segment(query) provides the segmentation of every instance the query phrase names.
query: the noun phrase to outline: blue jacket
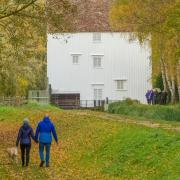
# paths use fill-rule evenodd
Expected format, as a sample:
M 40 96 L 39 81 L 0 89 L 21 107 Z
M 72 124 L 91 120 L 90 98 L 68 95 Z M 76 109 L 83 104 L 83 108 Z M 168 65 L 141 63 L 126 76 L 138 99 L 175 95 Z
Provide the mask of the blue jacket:
M 19 130 L 19 131 L 16 142 L 16 146 L 18 146 L 20 140 L 20 144 L 24 144 L 29 145 L 31 144 L 31 139 L 32 137 L 35 141 L 35 138 L 33 130 L 29 125 L 29 124 L 24 123 Z
M 152 91 L 150 91 L 149 100 L 153 100 L 154 96 L 154 91 L 150 90 Z
M 151 91 L 147 91 L 146 95 L 145 95 L 148 100 L 150 99 L 150 97 Z
M 56 142 L 58 142 L 58 139 L 55 128 L 53 124 L 49 118 L 50 117 L 46 117 L 40 122 L 39 123 L 37 127 L 36 132 L 35 138 L 37 142 L 39 138 L 39 142 L 42 143 L 51 143 L 52 141 L 52 133 L 53 135 L 53 136 Z

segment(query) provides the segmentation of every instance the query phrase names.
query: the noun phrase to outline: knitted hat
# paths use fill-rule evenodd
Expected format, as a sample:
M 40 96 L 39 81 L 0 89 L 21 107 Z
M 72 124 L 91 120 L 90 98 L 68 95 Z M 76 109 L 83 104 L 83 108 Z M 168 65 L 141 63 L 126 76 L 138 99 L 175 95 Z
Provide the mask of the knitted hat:
M 28 118 L 24 118 L 23 122 L 26 124 L 29 124 L 29 119 Z

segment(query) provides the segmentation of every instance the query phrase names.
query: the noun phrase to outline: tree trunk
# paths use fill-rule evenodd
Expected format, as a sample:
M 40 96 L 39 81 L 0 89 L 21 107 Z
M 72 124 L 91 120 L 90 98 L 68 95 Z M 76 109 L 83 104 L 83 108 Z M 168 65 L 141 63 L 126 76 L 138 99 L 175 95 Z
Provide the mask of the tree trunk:
M 171 80 L 172 88 L 171 99 L 171 103 L 174 104 L 176 99 L 176 92 L 175 79 L 173 75 L 171 75 Z
M 171 94 L 171 103 L 174 103 L 175 101 L 175 85 L 174 78 L 175 77 L 171 76 L 171 81 L 168 74 L 167 64 L 166 66 L 164 63 L 165 70 L 165 74 L 167 82 L 168 88 Z
M 177 83 L 178 91 L 179 101 L 180 103 L 180 59 L 177 64 Z
M 164 91 L 168 92 L 166 91 L 168 90 L 167 85 L 166 78 L 164 65 L 163 61 L 161 58 L 160 63 L 161 70 L 162 78 L 163 81 Z

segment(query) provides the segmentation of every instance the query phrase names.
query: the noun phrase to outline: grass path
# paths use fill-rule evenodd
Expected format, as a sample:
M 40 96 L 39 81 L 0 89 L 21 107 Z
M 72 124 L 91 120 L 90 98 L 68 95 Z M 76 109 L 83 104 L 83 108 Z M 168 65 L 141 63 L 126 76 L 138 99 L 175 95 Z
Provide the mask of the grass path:
M 122 180 L 127 179 L 138 180 L 159 179 L 176 180 L 180 179 L 180 140 L 179 132 L 175 131 L 161 129 L 168 123 L 163 121 L 159 123 L 162 127 L 158 128 L 151 128 L 147 127 L 143 124 L 136 124 L 146 122 L 130 119 L 123 116 L 118 116 L 100 112 L 86 111 L 63 111 L 53 107 L 49 107 L 27 106 L 28 107 L 14 108 L 0 107 L 0 180 L 22 180 L 26 179 L 31 180 L 45 180 L 47 179 L 58 180 Z M 14 146 L 18 129 L 21 126 L 23 117 L 29 117 L 32 127 L 35 129 L 37 122 L 42 119 L 45 113 L 48 113 L 55 124 L 60 140 L 58 147 L 54 142 L 52 145 L 50 168 L 39 168 L 39 164 L 38 145 L 32 144 L 30 167 L 26 168 L 21 168 L 20 155 L 18 164 L 12 162 L 8 157 L 6 152 L 6 148 Z M 172 128 L 176 128 L 180 125 L 169 123 Z
M 124 123 L 132 124 L 141 125 L 151 128 L 160 128 L 168 130 L 172 130 L 175 131 L 180 132 L 180 123 L 178 122 L 171 123 L 166 121 L 158 121 L 160 122 L 153 120 L 143 120 L 143 121 L 141 120 L 133 119 L 126 116 L 117 115 L 113 114 L 105 113 L 103 113 L 96 116 L 102 119 L 113 120 L 114 120 Z

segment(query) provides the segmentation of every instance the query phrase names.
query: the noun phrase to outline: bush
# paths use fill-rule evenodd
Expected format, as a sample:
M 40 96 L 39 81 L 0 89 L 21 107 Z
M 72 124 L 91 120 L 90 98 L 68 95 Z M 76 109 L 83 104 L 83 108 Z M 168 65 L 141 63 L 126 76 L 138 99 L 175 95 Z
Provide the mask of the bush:
M 154 106 L 149 105 L 145 105 L 141 104 L 137 101 L 136 100 L 132 100 L 126 99 L 125 101 L 113 103 L 109 105 L 108 112 L 113 113 L 131 116 L 136 117 L 141 117 L 150 119 L 161 120 L 176 121 L 180 121 L 180 105 L 172 106 L 152 105 Z
M 162 76 L 161 72 L 156 78 L 154 83 L 153 86 L 154 88 L 158 88 L 161 89 L 161 92 L 164 88 Z
M 121 102 L 124 103 L 128 105 L 139 104 L 140 104 L 140 101 L 136 100 L 137 99 L 126 98 L 126 99 Z

